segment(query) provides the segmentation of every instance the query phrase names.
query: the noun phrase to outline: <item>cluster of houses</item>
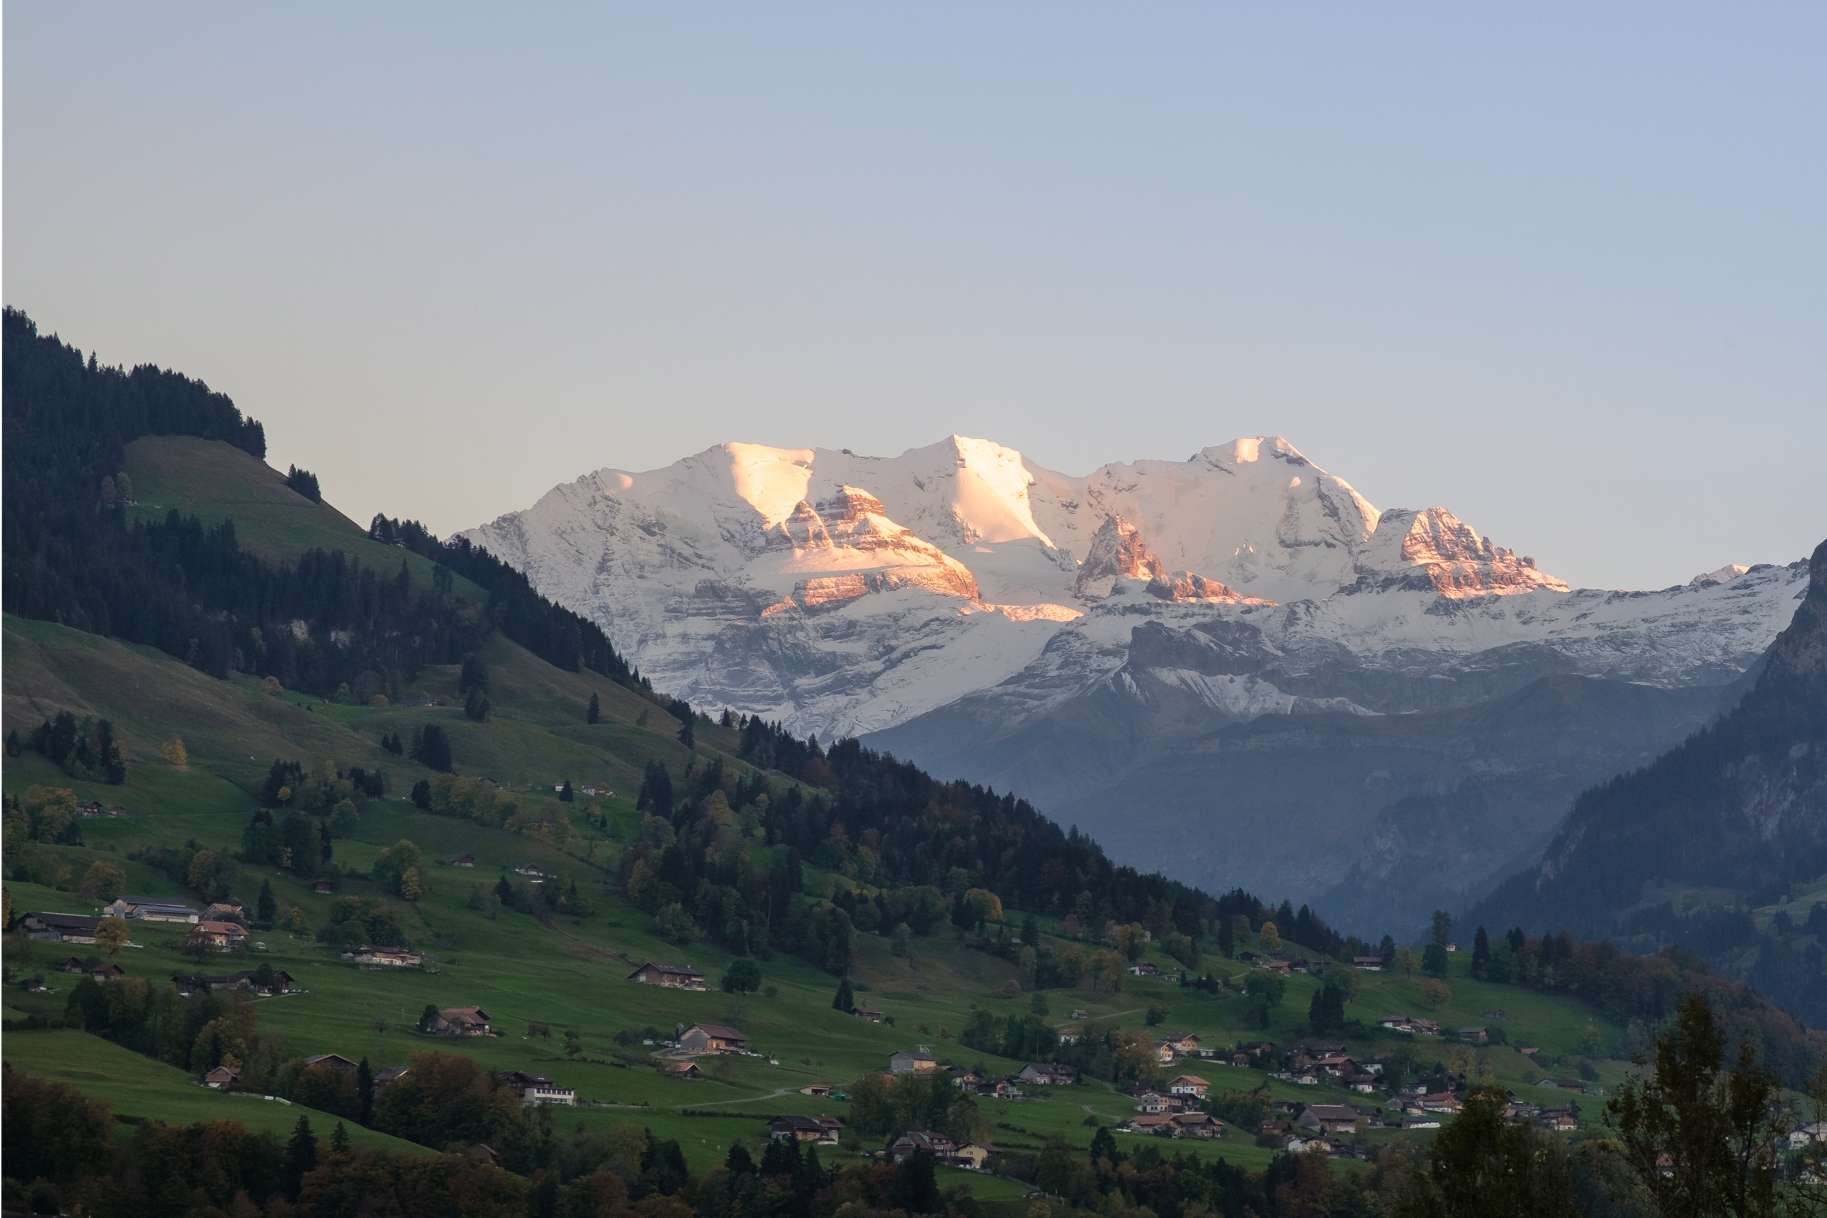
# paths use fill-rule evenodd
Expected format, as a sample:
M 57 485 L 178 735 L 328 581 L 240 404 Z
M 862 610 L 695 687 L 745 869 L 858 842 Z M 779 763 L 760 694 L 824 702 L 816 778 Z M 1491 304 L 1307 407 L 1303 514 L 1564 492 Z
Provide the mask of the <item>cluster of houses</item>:
M 120 965 L 102 961 L 94 957 L 81 958 L 70 956 L 59 962 L 55 967 L 59 973 L 82 975 L 101 983 L 107 983 L 126 977 L 126 972 Z
M 1223 1136 L 1225 1125 L 1199 1107 L 1208 1094 L 1210 1083 L 1198 1075 L 1183 1074 L 1173 1078 L 1162 1088 L 1140 1086 L 1130 1092 L 1137 1114 L 1121 1127 L 1125 1132 L 1166 1137 L 1216 1138 Z
M 885 1154 L 897 1165 L 922 1152 L 929 1154 L 936 1162 L 970 1170 L 982 1170 L 986 1162 L 994 1152 L 994 1147 L 984 1144 L 960 1143 L 943 1134 L 931 1131 L 908 1131 L 899 1135 L 890 1142 Z
M 294 978 L 284 970 L 274 969 L 240 971 L 216 975 L 194 974 L 177 974 L 171 978 L 180 998 L 216 991 L 240 991 L 269 997 L 300 992 Z
M 1060 1063 L 1028 1063 L 1019 1071 L 1006 1076 L 987 1076 L 970 1069 L 951 1068 L 944 1071 L 952 1085 L 972 1095 L 1000 1099 L 1020 1099 L 1024 1097 L 1023 1087 L 1070 1086 L 1079 1081 L 1076 1067 Z M 939 1063 L 926 1047 L 896 1052 L 889 1058 L 888 1071 L 890 1075 L 924 1075 L 941 1073 Z

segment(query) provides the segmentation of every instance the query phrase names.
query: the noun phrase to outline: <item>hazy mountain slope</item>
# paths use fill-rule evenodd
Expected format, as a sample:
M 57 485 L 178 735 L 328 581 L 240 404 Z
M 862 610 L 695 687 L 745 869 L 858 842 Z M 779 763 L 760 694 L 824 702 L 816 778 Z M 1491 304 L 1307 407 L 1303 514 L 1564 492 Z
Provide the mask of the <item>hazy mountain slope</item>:
M 1810 559 L 1810 589 L 1788 628 L 1776 639 L 1753 686 L 1731 712 L 1642 769 L 1588 791 L 1581 796 L 1537 864 L 1512 878 L 1476 908 L 1475 915 L 1494 924 L 1552 925 L 1649 942 L 1678 941 L 1736 964 L 1794 1002 L 1784 989 L 1796 971 L 1788 957 L 1799 952 L 1800 976 L 1816 978 L 1802 1003 L 1816 1018 L 1827 1017 L 1827 925 L 1792 935 L 1748 915 L 1757 907 L 1787 901 L 1792 893 L 1816 888 L 1827 873 L 1827 541 Z
M 1721 709 L 1721 696 L 1787 623 L 1807 578 L 1803 567 L 1726 567 L 1687 584 L 1652 592 L 1576 591 L 1440 508 L 1383 510 L 1279 437 L 1242 438 L 1177 461 L 1117 462 L 1081 478 L 1040 468 L 1000 444 L 957 437 L 892 458 L 728 443 L 647 474 L 600 470 L 467 535 L 529 572 L 540 590 L 599 622 L 657 685 L 705 704 L 758 713 L 823 737 L 853 733 L 931 768 L 1031 794 L 1129 857 L 1204 883 L 1262 882 L 1311 898 L 1333 890 L 1350 915 L 1381 931 L 1385 888 L 1407 906 L 1464 899 L 1543 840 L 1579 788 L 1650 759 Z M 1567 699 L 1540 725 L 1504 702 L 1542 681 Z M 1527 750 L 1502 735 L 1526 727 Z

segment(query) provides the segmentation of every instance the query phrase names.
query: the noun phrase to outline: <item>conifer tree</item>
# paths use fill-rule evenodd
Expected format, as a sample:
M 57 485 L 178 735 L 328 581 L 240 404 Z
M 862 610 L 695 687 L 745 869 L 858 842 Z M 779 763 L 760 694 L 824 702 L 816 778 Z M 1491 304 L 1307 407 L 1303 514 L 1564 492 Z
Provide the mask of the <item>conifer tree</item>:
M 841 979 L 832 1003 L 834 1009 L 847 1014 L 851 1013 L 855 1007 L 854 998 L 851 984 L 847 976 Z
M 592 691 L 586 711 L 586 723 L 593 725 L 599 723 L 601 715 L 600 704 L 598 694 Z

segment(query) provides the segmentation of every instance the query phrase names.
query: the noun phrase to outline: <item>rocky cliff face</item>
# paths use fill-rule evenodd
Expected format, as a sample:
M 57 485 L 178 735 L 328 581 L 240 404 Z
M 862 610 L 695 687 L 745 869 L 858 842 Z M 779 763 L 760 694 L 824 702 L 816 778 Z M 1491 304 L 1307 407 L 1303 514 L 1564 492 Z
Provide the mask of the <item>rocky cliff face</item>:
M 1809 1019 L 1827 1018 L 1827 955 L 1818 930 L 1797 934 L 1811 910 L 1787 908 L 1798 896 L 1827 886 L 1827 541 L 1810 560 L 1808 590 L 1789 625 L 1773 642 L 1755 682 L 1732 710 L 1645 767 L 1582 793 L 1540 858 L 1482 902 L 1473 915 L 1500 924 L 1553 925 L 1649 945 L 1678 942 L 1738 970 Z
M 1807 578 L 1803 567 L 1724 568 L 1688 585 L 1652 592 L 1576 591 L 1441 508 L 1381 510 L 1279 437 L 1244 438 L 1183 460 L 1114 463 L 1081 478 L 1043 469 L 1001 444 L 956 437 L 891 458 L 729 443 L 646 474 L 601 469 L 467 535 L 523 568 L 542 591 L 598 620 L 657 686 L 703 705 L 760 714 L 822 737 L 862 734 L 932 768 L 1016 789 L 1109 842 L 1129 859 L 1212 885 L 1236 883 L 1372 908 L 1389 885 L 1418 902 L 1473 889 L 1543 840 L 1578 786 L 1641 763 L 1698 725 L 1788 621 Z M 1583 691 L 1537 736 L 1536 760 L 1493 737 L 1516 726 L 1496 710 L 1537 683 L 1567 680 Z M 1137 828 L 1163 820 L 1209 827 L 1210 850 Z M 1418 828 L 1454 806 L 1466 831 L 1444 835 Z M 1612 706 L 1592 684 L 1646 688 Z

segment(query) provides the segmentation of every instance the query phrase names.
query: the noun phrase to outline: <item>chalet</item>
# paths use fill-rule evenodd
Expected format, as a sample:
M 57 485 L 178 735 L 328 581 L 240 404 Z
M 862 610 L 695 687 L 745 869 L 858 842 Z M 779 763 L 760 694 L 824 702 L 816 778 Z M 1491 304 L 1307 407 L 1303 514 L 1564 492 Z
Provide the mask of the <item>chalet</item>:
M 1263 959 L 1258 962 L 1257 966 L 1271 972 L 1290 977 L 1295 970 L 1292 962 L 1281 959 Z
M 1023 1098 L 1023 1091 L 1010 1079 L 1000 1079 L 991 1084 L 987 1093 L 994 1098 L 1008 1100 L 1018 1100 Z
M 238 1070 L 227 1066 L 219 1065 L 203 1075 L 203 1084 L 210 1088 L 220 1090 L 226 1089 L 237 1082 L 239 1077 Z
M 1456 1037 L 1460 1042 L 1480 1045 L 1489 1043 L 1489 1034 L 1486 1027 L 1464 1027 L 1457 1030 Z
M 945 1135 L 930 1131 L 910 1131 L 902 1134 L 891 1142 L 888 1151 L 890 1158 L 898 1165 L 921 1151 L 925 1151 L 940 1161 L 950 1161 L 958 1152 L 958 1144 Z
M 1182 1106 L 1179 1101 L 1154 1090 L 1145 1090 L 1135 1096 L 1135 1110 L 1145 1114 L 1155 1115 L 1175 1110 Z
M 1158 966 L 1150 962 L 1143 961 L 1131 965 L 1128 971 L 1132 976 L 1141 977 L 1153 977 L 1161 974 Z
M 462 868 L 474 868 L 476 864 L 473 854 L 465 852 L 443 860 L 446 866 Z
M 336 887 L 333 881 L 326 879 L 318 879 L 312 883 L 312 893 L 320 895 L 330 895 L 335 893 Z
M 1200 1039 L 1196 1034 L 1186 1033 L 1170 1037 L 1164 1042 L 1172 1046 L 1177 1053 L 1187 1055 L 1197 1054 L 1200 1048 Z
M 261 970 L 247 970 L 220 975 L 190 974 L 173 975 L 172 981 L 180 997 L 215 991 L 244 991 L 270 996 L 298 992 L 295 980 L 290 974 L 282 970 L 265 969 Z
M 1163 1040 L 1157 1043 L 1154 1050 L 1156 1062 L 1160 1065 L 1171 1065 L 1178 1055 L 1172 1041 Z
M 1076 1069 L 1068 1065 L 1028 1063 L 1015 1077 L 1017 1081 L 1031 1085 L 1054 1086 L 1064 1086 L 1073 1085 L 1076 1081 Z
M 1577 1116 L 1571 1109 L 1543 1109 L 1536 1118 L 1536 1123 L 1542 1127 L 1557 1132 L 1575 1132 L 1579 1127 Z
M 1172 1116 L 1163 1114 L 1145 1114 L 1130 1118 L 1122 1127 L 1131 1133 L 1152 1134 L 1162 1136 L 1173 1136 L 1174 1128 Z
M 973 1070 L 965 1070 L 953 1075 L 950 1081 L 953 1086 L 967 1093 L 975 1093 L 981 1089 L 985 1081 L 984 1077 Z
M 1434 1021 L 1402 1015 L 1388 1015 L 1378 1022 L 1380 1028 L 1408 1035 L 1440 1036 L 1440 1026 Z
M 552 1105 L 575 1106 L 577 1099 L 575 1089 L 558 1085 L 544 1075 L 535 1075 L 517 1071 L 502 1071 L 494 1075 L 497 1084 L 519 1094 L 523 1105 Z
M 104 815 L 103 806 L 99 801 L 85 801 L 77 805 L 77 813 L 79 817 L 87 819 L 99 818 Z
M 1363 1120 L 1363 1115 L 1349 1105 L 1329 1104 L 1314 1104 L 1308 1106 L 1296 1120 L 1296 1127 L 1313 1132 L 1331 1135 L 1353 1133 L 1359 1128 Z
M 1367 972 L 1381 972 L 1384 966 L 1384 962 L 1380 956 L 1359 956 L 1353 958 L 1352 965 L 1354 969 Z
M 740 1053 L 748 1051 L 746 1036 L 738 1030 L 722 1025 L 708 1024 L 694 1024 L 679 1036 L 679 1043 L 682 1050 L 689 1053 Z
M 513 869 L 514 873 L 528 879 L 530 883 L 541 883 L 552 876 L 538 867 L 530 864 L 524 864 Z
M 859 1006 L 854 1008 L 851 1013 L 854 1017 L 862 1019 L 873 1024 L 879 1024 L 883 1022 L 884 1016 L 883 1012 L 877 1009 Z
M 1083 1028 L 1076 1026 L 1069 1026 L 1059 1030 L 1057 1034 L 1058 1043 L 1062 1046 L 1070 1046 L 1079 1043 L 1083 1035 Z
M 377 1089 L 383 1088 L 397 1081 L 408 1073 L 411 1068 L 404 1066 L 391 1066 L 378 1071 L 374 1076 L 374 1082 Z
M 823 1098 L 831 1096 L 833 1089 L 830 1084 L 816 1083 L 800 1088 L 800 1093 L 814 1098 Z
M 68 957 L 56 966 L 58 972 L 82 974 L 100 983 L 106 983 L 122 979 L 128 974 L 120 965 L 110 962 L 104 962 L 95 958 L 79 959 L 75 957 Z
M 832 1117 L 816 1117 L 797 1115 L 789 1115 L 775 1118 L 770 1123 L 770 1138 L 776 1140 L 829 1145 L 837 1144 L 843 1123 Z
M 664 1075 L 671 1078 L 690 1080 L 695 1080 L 701 1077 L 701 1072 L 694 1061 L 686 1060 L 675 1060 L 660 1063 L 659 1068 Z
M 982 1171 L 987 1161 L 995 1152 L 994 1146 L 972 1143 L 959 1146 L 949 1161 L 954 1165 L 967 1170 Z
M 203 920 L 216 920 L 246 922 L 246 909 L 241 903 L 232 901 L 211 902 L 202 913 Z
M 203 914 L 198 910 L 181 903 L 138 897 L 121 897 L 103 907 L 104 915 L 136 921 L 195 924 L 202 920 Z
M 396 968 L 419 967 L 423 964 L 423 954 L 404 949 L 365 946 L 343 951 L 340 959 L 367 967 L 387 967 Z
M 324 1069 L 337 1073 L 356 1074 L 359 1070 L 359 1063 L 335 1053 L 328 1053 L 305 1058 L 301 1064 L 304 1069 Z
M 629 974 L 626 980 L 644 984 L 703 992 L 706 988 L 704 974 L 689 966 L 682 966 L 646 961 Z
M 1461 1111 L 1463 1104 L 1452 1092 L 1423 1093 L 1415 1102 L 1422 1112 L 1442 1114 L 1456 1114 Z
M 90 916 L 42 912 L 30 912 L 20 916 L 15 925 L 25 930 L 31 939 L 42 941 L 95 944 L 95 932 L 102 919 Z
M 1827 1145 L 1827 1121 L 1818 1121 L 1802 1125 L 1790 1131 L 1787 1136 L 1787 1147 L 1793 1151 L 1800 1151 L 1811 1145 Z
M 1294 1136 L 1288 1139 L 1283 1148 L 1289 1154 L 1317 1154 L 1324 1155 L 1331 1154 L 1332 1144 L 1323 1138 Z
M 926 1073 L 937 1069 L 937 1062 L 928 1050 L 922 1049 L 911 1051 L 901 1051 L 890 1056 L 888 1071 L 892 1074 Z
M 434 1035 L 458 1037 L 491 1036 L 490 1017 L 486 1011 L 478 1006 L 440 1009 L 425 1030 Z
M 1201 1077 L 1193 1075 L 1182 1075 L 1171 1080 L 1168 1086 L 1170 1095 L 1191 1097 L 1197 1099 L 1204 1099 L 1210 1086 L 1209 1082 Z
M 1175 1137 L 1215 1138 L 1222 1136 L 1223 1124 L 1205 1112 L 1195 1111 L 1176 1113 L 1170 1118 Z
M 187 942 L 200 943 L 214 950 L 230 950 L 244 945 L 247 938 L 247 929 L 236 922 L 203 920 L 196 923 L 189 933 Z

